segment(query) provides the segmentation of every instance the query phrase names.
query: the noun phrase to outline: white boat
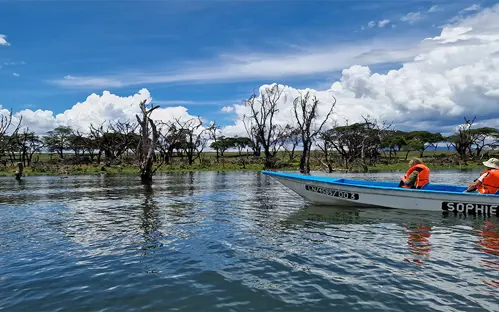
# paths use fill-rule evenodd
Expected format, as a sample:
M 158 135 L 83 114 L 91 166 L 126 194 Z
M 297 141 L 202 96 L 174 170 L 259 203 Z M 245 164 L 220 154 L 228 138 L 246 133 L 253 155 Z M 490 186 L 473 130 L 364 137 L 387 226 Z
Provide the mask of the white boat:
M 416 210 L 423 210 L 499 216 L 499 195 L 485 195 L 477 193 L 463 193 L 467 186 L 428 183 L 423 189 L 410 189 L 398 187 L 398 182 L 384 182 L 325 177 L 269 171 L 262 171 L 263 174 L 270 176 L 310 202 L 320 205 L 331 205 L 364 207 L 368 206 Z

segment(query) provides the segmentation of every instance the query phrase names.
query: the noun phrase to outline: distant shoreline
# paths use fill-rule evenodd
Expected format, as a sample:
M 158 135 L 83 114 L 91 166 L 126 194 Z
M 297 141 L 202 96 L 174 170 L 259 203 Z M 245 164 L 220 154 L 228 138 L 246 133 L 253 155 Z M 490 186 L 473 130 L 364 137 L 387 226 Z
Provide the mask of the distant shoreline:
M 46 166 L 40 169 L 30 167 L 24 168 L 23 177 L 34 176 L 67 176 L 98 175 L 106 174 L 113 175 L 138 175 L 138 167 L 113 165 L 112 166 L 96 165 L 55 165 L 51 166 Z M 183 167 L 181 166 L 163 166 L 158 169 L 156 173 L 172 173 L 195 172 L 257 172 L 263 170 L 262 164 L 247 164 L 244 169 L 241 165 L 231 164 L 223 165 L 219 164 L 212 166 L 202 166 L 196 165 Z M 373 167 L 369 167 L 367 173 L 404 172 L 408 169 L 406 162 L 390 164 L 379 164 Z M 442 165 L 427 163 L 431 170 L 476 170 L 483 169 L 483 165 L 472 162 L 466 165 Z M 15 170 L 12 166 L 5 168 L 0 168 L 0 177 L 14 176 Z M 358 167 L 348 171 L 342 168 L 335 168 L 334 173 L 348 172 L 349 173 L 363 173 L 364 171 Z M 294 171 L 298 172 L 298 168 L 294 166 L 286 166 L 272 170 L 279 171 Z M 314 167 L 311 171 L 327 173 L 328 172 L 318 167 Z

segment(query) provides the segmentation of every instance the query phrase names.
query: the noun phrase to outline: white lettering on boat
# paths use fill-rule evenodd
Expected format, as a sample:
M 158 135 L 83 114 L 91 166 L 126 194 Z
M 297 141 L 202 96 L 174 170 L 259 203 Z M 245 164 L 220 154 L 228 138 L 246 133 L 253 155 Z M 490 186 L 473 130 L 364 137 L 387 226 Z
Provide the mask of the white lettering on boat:
M 499 205 L 481 204 L 472 203 L 452 202 L 443 202 L 441 207 L 444 211 L 461 213 L 472 214 L 494 215 L 499 216 Z
M 352 200 L 358 200 L 359 198 L 359 194 L 355 193 L 351 193 L 351 192 L 334 189 L 317 186 L 309 185 L 305 185 L 305 189 L 308 191 L 314 192 L 329 196 Z

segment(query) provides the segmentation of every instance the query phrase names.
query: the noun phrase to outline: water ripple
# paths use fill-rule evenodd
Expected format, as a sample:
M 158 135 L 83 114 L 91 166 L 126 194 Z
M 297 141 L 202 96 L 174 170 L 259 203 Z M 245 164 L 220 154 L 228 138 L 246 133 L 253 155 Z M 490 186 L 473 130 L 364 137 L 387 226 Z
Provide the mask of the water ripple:
M 375 209 L 317 207 L 310 205 L 273 180 L 258 173 L 225 173 L 207 172 L 163 175 L 157 177 L 152 187 L 141 186 L 136 179 L 128 177 L 71 177 L 64 179 L 49 177 L 31 177 L 20 183 L 7 179 L 0 180 L 0 311 L 135 311 L 154 310 L 191 311 L 332 311 L 499 311 L 499 228 L 497 219 L 464 218 L 459 216 L 444 216 L 438 213 Z M 475 173 L 435 172 L 435 180 L 469 181 Z M 396 179 L 400 174 L 352 175 L 372 179 Z

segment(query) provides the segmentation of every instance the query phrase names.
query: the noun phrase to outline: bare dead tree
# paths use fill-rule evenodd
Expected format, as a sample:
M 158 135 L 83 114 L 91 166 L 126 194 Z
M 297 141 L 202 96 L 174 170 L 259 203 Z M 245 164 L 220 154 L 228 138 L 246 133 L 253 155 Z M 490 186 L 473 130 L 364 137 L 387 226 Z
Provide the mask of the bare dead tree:
M 177 124 L 171 121 L 165 122 L 160 122 L 158 129 L 159 138 L 157 146 L 160 152 L 160 156 L 166 164 L 170 164 L 172 160 L 174 150 L 180 148 L 182 143 L 182 133 L 178 129 Z
M 319 148 L 328 153 L 333 152 L 340 157 L 345 169 L 350 170 L 354 163 L 358 163 L 362 166 L 364 170 L 368 169 L 367 165 L 374 165 L 378 161 L 381 155 L 379 151 L 383 142 L 383 136 L 389 131 L 385 131 L 391 126 L 384 122 L 380 123 L 368 116 L 363 118 L 365 121 L 351 124 L 346 121 L 346 126 L 336 126 L 333 128 L 322 132 L 321 139 L 326 142 Z
M 221 131 L 220 127 L 215 123 L 217 122 L 212 122 L 209 127 L 206 129 L 209 134 L 209 138 L 213 140 L 216 143 L 218 141 L 219 137 L 219 135 Z M 216 159 L 217 163 L 219 161 L 220 151 L 217 144 L 215 144 L 216 155 Z
M 372 164 L 376 163 L 380 155 L 379 150 L 384 140 L 384 136 L 391 127 L 391 125 L 384 121 L 380 123 L 375 119 L 368 116 L 362 116 L 364 123 L 364 129 L 365 135 L 360 137 L 360 163 L 365 173 L 368 171 L 368 164 Z
M 0 118 L 0 139 L 2 139 L 8 132 L 12 125 L 13 127 L 10 131 L 11 135 L 13 135 L 17 133 L 20 128 L 22 120 L 22 116 L 19 117 L 19 121 L 15 124 L 13 126 L 13 114 L 11 110 L 7 116 L 2 114 Z
M 7 115 L 1 114 L 0 119 L 0 152 L 3 156 L 11 144 L 12 144 L 11 139 L 16 138 L 22 122 L 22 116 L 20 116 L 17 123 L 14 123 L 13 114 L 11 110 Z
M 195 147 L 196 149 L 197 156 L 199 159 L 200 163 L 202 163 L 203 159 L 202 160 L 203 151 L 206 147 L 208 142 L 209 136 L 207 135 L 205 130 L 204 130 L 199 134 L 197 135 Z
M 156 146 L 158 139 L 158 131 L 155 122 L 150 117 L 153 111 L 159 107 L 159 104 L 148 109 L 146 105 L 146 100 L 140 101 L 141 117 L 137 113 L 136 118 L 141 129 L 141 135 L 137 151 L 138 159 L 139 161 L 140 177 L 143 184 L 150 184 L 152 181 L 152 176 L 162 164 L 161 164 L 153 170 L 153 164 Z
M 185 141 L 182 142 L 183 148 L 187 156 L 189 165 L 193 164 L 196 158 L 200 157 L 199 150 L 203 144 L 203 135 L 205 130 L 203 130 L 198 133 L 196 133 L 203 123 L 200 117 L 192 118 L 186 121 L 181 121 L 180 117 L 174 119 L 179 128 L 178 130 L 184 138 Z M 207 144 L 204 142 L 204 146 Z
M 334 155 L 333 149 L 334 147 L 332 143 L 331 145 L 332 140 L 330 132 L 326 131 L 327 132 L 321 132 L 320 134 L 320 138 L 316 144 L 322 152 L 322 155 L 317 156 L 317 160 L 318 160 L 320 164 L 327 168 L 328 173 L 332 173 L 333 171 Z
M 274 118 L 278 110 L 278 104 L 284 91 L 279 84 L 274 84 L 273 86 L 264 90 L 260 94 L 259 98 L 255 93 L 247 100 L 246 99 L 245 104 L 250 110 L 249 116 L 243 116 L 243 119 L 248 119 L 252 120 L 249 122 L 252 126 L 247 129 L 248 134 L 250 137 L 254 135 L 257 142 L 259 142 L 263 148 L 265 156 L 265 170 L 274 167 L 274 157 L 278 149 L 275 145 L 280 142 L 280 138 L 278 136 L 285 132 L 275 124 Z
M 84 157 L 85 156 L 86 148 L 86 138 L 84 134 L 79 130 L 76 130 L 72 129 L 72 133 L 69 137 L 68 141 L 69 141 L 68 147 L 73 150 L 75 155 L 75 159 L 79 162 L 80 161 L 80 157 Z
M 106 130 L 105 132 L 103 125 L 103 124 L 97 127 L 92 124 L 90 124 L 89 129 L 90 134 L 89 135 L 89 139 L 93 141 L 93 145 L 98 149 L 97 159 L 97 163 L 101 164 L 101 160 L 102 154 L 106 149 L 106 143 L 104 138 Z
M 270 147 L 271 157 L 274 158 L 278 151 L 283 150 L 284 150 L 284 147 L 287 142 L 287 130 L 285 126 L 279 125 L 275 125 L 275 129 L 273 137 L 271 139 L 270 144 L 271 142 Z
M 109 122 L 109 130 L 112 134 L 112 141 L 111 143 L 114 148 L 113 158 L 118 158 L 130 149 L 135 141 L 136 137 L 136 131 L 139 125 L 136 123 L 129 121 L 118 121 L 114 122 Z
M 249 138 L 250 142 L 249 146 L 250 146 L 253 152 L 253 156 L 256 157 L 260 157 L 261 151 L 261 146 L 259 141 L 257 137 L 257 129 L 252 120 L 246 116 L 243 116 L 242 121 Z
M 309 174 L 310 170 L 310 156 L 312 144 L 316 137 L 321 131 L 323 126 L 328 120 L 336 104 L 336 98 L 333 97 L 334 101 L 331 105 L 328 112 L 318 127 L 316 124 L 318 117 L 318 106 L 320 102 L 315 96 L 311 98 L 309 91 L 303 96 L 301 95 L 295 98 L 293 102 L 295 119 L 298 125 L 298 129 L 301 135 L 303 151 L 300 161 L 300 172 Z
M 104 153 L 107 162 L 120 158 L 126 152 L 138 145 L 139 136 L 136 132 L 139 125 L 128 120 L 126 121 L 117 121 L 108 123 L 107 127 L 104 127 L 104 122 L 99 126 L 90 125 L 89 129 L 90 133 L 89 138 L 91 142 L 87 145 L 87 151 L 93 156 L 93 152 L 90 151 L 90 147 L 99 149 L 97 160 L 100 164 L 102 153 Z
M 42 140 L 34 132 L 30 131 L 27 126 L 23 131 L 23 132 L 17 135 L 19 139 L 19 145 L 21 156 L 21 161 L 24 167 L 30 166 L 32 162 L 33 156 L 35 153 L 40 152 L 44 145 Z
M 289 156 L 289 161 L 293 161 L 296 157 L 297 156 L 295 152 L 297 147 L 301 142 L 301 135 L 299 129 L 296 128 L 288 124 L 284 127 L 285 131 L 284 137 L 285 136 L 286 143 L 283 147 L 285 151 Z

